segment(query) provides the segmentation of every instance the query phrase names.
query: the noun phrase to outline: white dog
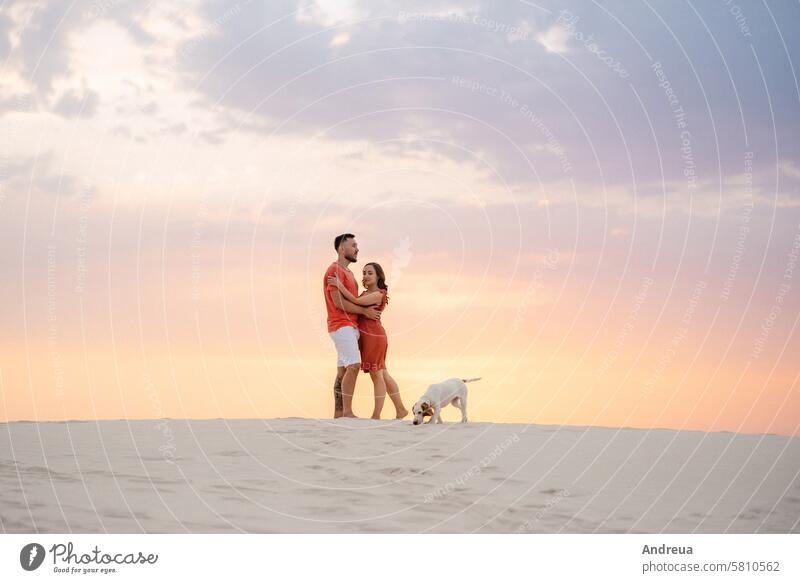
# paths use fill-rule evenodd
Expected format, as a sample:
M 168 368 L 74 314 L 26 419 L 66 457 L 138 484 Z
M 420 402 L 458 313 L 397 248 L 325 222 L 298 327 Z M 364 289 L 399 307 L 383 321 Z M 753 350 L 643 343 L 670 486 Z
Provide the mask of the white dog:
M 451 404 L 461 410 L 462 416 L 461 423 L 467 422 L 467 390 L 466 383 L 480 380 L 480 377 L 466 379 L 452 378 L 429 386 L 426 392 L 415 404 L 411 410 L 414 415 L 413 424 L 417 425 L 423 422 L 424 416 L 432 416 L 428 423 L 442 423 L 440 414 L 443 407 Z

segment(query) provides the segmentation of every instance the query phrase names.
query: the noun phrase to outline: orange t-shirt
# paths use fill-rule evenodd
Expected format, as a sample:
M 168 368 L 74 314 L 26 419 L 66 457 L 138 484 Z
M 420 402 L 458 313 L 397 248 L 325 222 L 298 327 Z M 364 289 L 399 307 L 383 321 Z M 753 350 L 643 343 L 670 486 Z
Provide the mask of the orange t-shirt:
M 353 273 L 348 269 L 341 267 L 337 262 L 333 262 L 326 271 L 323 280 L 323 285 L 325 300 L 327 311 L 327 320 L 328 332 L 332 332 L 344 326 L 350 326 L 357 327 L 358 315 L 349 313 L 341 309 L 335 305 L 331 297 L 330 292 L 339 289 L 334 285 L 329 285 L 327 282 L 328 278 L 338 274 L 339 279 L 343 282 L 347 290 L 356 297 L 358 294 L 358 287 Z

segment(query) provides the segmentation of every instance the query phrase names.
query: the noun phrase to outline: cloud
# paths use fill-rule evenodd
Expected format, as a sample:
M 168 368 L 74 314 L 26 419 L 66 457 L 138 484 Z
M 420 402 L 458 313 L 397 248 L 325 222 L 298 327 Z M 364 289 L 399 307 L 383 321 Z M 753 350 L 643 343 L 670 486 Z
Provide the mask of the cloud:
M 568 45 L 569 35 L 565 27 L 560 24 L 555 24 L 544 32 L 536 35 L 536 39 L 548 52 L 557 53 L 565 53 L 568 49 Z
M 800 166 L 792 161 L 782 161 L 779 166 L 782 174 L 787 177 L 796 178 L 800 178 Z
M 201 130 L 198 134 L 202 139 L 213 145 L 217 145 L 222 144 L 224 140 L 226 135 L 230 133 L 230 130 L 227 128 L 219 128 L 211 130 Z
M 58 100 L 53 108 L 54 112 L 64 117 L 71 118 L 75 117 L 86 118 L 90 118 L 96 113 L 98 101 L 98 94 L 90 90 L 85 90 L 82 94 L 72 91 L 65 92 Z
M 181 122 L 172 124 L 163 128 L 157 133 L 161 134 L 165 134 L 180 135 L 185 133 L 188 129 L 185 123 Z
M 350 34 L 345 32 L 337 35 L 331 40 L 330 45 L 332 47 L 336 47 L 346 45 L 350 40 Z
M 112 128 L 109 133 L 112 135 L 121 137 L 126 138 L 131 138 L 132 134 L 131 130 L 129 127 L 122 125 L 117 125 Z
M 6 96 L 0 95 L 0 117 L 8 113 L 22 113 L 30 111 L 33 100 L 33 96 L 26 94 L 11 94 Z
M 0 12 L 0 59 L 4 60 L 8 57 L 11 47 L 9 36 L 9 34 L 13 26 L 13 21 L 6 15 Z
M 9 178 L 7 191 L 20 196 L 30 191 L 43 196 L 71 196 L 78 193 L 79 183 L 78 179 L 72 175 L 62 171 L 57 165 L 56 154 L 52 151 L 46 151 L 35 157 L 11 159 L 7 165 L 6 170 Z
M 67 50 L 67 37 L 69 32 L 79 19 L 81 15 L 77 9 L 70 9 L 57 2 L 42 3 L 42 8 L 34 7 L 29 21 L 21 26 L 19 45 L 13 54 L 19 59 L 24 77 L 34 85 L 39 93 L 45 97 L 51 92 L 54 78 L 65 75 L 69 70 L 69 60 Z
M 751 54 L 743 51 L 736 27 L 723 27 L 715 38 L 731 70 L 731 77 L 718 60 L 715 44 L 703 34 L 682 39 L 685 56 L 646 7 L 629 8 L 628 32 L 591 2 L 570 8 L 576 32 L 596 43 L 597 53 L 576 40 L 568 47 L 569 32 L 558 22 L 560 6 L 486 2 L 408 2 L 401 13 L 392 2 L 242 1 L 234 5 L 216 0 L 183 6 L 154 6 L 139 1 L 98 3 L 83 12 L 54 4 L 35 9 L 17 3 L 0 15 L 0 42 L 20 38 L 8 60 L 20 83 L 0 86 L 0 113 L 13 111 L 17 97 L 32 89 L 31 103 L 52 105 L 53 112 L 66 117 L 93 117 L 92 124 L 118 137 L 154 138 L 168 147 L 190 146 L 204 159 L 240 160 L 266 142 L 311 144 L 290 162 L 315 166 L 315 175 L 345 180 L 360 173 L 406 165 L 454 181 L 466 175 L 485 205 L 514 200 L 555 205 L 573 195 L 563 185 L 579 188 L 581 204 L 629 208 L 634 201 L 656 213 L 661 183 L 667 184 L 670 213 L 686 207 L 681 187 L 686 169 L 681 134 L 664 91 L 639 43 L 659 58 L 686 115 L 691 135 L 691 155 L 699 184 L 697 198 L 711 201 L 698 212 L 712 212 L 720 184 L 741 172 L 744 131 L 738 106 L 730 98 L 732 80 L 737 86 L 759 177 L 774 163 L 772 125 L 765 90 L 746 81 L 759 73 Z M 795 179 L 798 166 L 797 124 L 782 47 L 759 46 L 759 60 L 765 71 L 777 128 L 783 180 Z M 600 52 L 623 62 L 631 78 L 622 79 L 598 57 Z M 668 23 L 685 18 L 685 10 L 660 5 L 659 13 Z M 345 149 L 359 146 L 349 159 L 330 160 L 319 153 Z M 451 204 L 469 204 L 470 197 L 448 187 Z M 783 183 L 779 200 L 788 205 L 797 192 Z M 797 8 L 779 7 L 778 22 L 788 21 Z M 258 180 L 271 181 L 270 168 L 259 168 Z M 703 86 L 697 84 L 688 62 L 698 70 Z M 77 136 L 90 134 L 88 126 L 78 126 Z M 775 188 L 761 184 L 764 193 Z M 653 189 L 658 196 L 641 195 Z
M 568 31 L 557 22 L 559 11 L 475 2 L 455 12 L 452 3 L 404 6 L 405 19 L 398 18 L 398 8 L 380 3 L 345 6 L 340 14 L 326 13 L 324 5 L 284 2 L 270 5 L 249 4 L 211 35 L 202 38 L 187 57 L 185 70 L 204 80 L 199 89 L 208 103 L 239 112 L 252 122 L 248 127 L 261 134 L 319 135 L 320 139 L 336 141 L 367 140 L 375 143 L 400 139 L 437 140 L 461 145 L 463 152 L 491 163 L 504 181 L 517 185 L 562 180 L 565 157 L 577 181 L 629 183 L 635 173 L 637 181 L 678 180 L 683 172 L 680 131 L 669 111 L 669 102 L 638 43 L 656 16 L 637 10 L 629 36 L 605 12 L 587 3 L 574 10 L 581 35 L 594 38 L 591 50 L 579 44 L 567 51 Z M 649 46 L 661 55 L 691 126 L 694 161 L 702 172 L 716 172 L 720 160 L 723 175 L 740 170 L 739 144 L 743 135 L 738 108 L 721 95 L 730 95 L 730 81 L 723 66 L 703 69 L 702 92 L 667 37 L 647 33 Z M 693 63 L 717 52 L 709 38 L 696 37 L 683 44 Z M 769 110 L 763 95 L 739 84 L 741 98 L 749 100 L 748 115 L 762 116 Z M 769 133 L 754 130 L 761 120 L 751 122 L 752 148 L 768 152 Z M 737 75 L 758 74 L 751 57 L 736 62 Z M 631 77 L 623 79 L 597 55 L 614 57 Z M 541 31 L 539 35 L 508 42 L 510 30 Z M 725 38 L 726 50 L 739 48 L 738 38 Z M 300 18 L 285 18 L 300 5 Z M 457 78 L 470 80 L 468 87 L 451 82 Z
M 317 24 L 324 27 L 328 27 L 346 21 L 350 21 L 363 18 L 367 12 L 358 5 L 361 3 L 356 0 L 299 0 L 296 18 L 297 22 L 308 22 Z

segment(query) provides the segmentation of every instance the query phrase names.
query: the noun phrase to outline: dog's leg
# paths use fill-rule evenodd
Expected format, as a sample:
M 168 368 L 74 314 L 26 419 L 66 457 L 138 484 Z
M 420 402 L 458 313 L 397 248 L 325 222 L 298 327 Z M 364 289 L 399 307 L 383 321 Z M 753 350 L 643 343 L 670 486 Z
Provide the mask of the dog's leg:
M 435 406 L 430 407 L 433 411 L 430 416 L 430 418 L 427 423 L 432 424 L 436 423 L 437 410 Z
M 467 398 L 465 394 L 459 397 L 459 403 L 462 415 L 461 422 L 465 424 L 468 420 L 467 411 Z
M 451 404 L 462 412 L 462 422 L 464 422 L 464 418 L 463 409 L 461 398 L 462 397 L 458 396 L 453 398 L 451 402 Z

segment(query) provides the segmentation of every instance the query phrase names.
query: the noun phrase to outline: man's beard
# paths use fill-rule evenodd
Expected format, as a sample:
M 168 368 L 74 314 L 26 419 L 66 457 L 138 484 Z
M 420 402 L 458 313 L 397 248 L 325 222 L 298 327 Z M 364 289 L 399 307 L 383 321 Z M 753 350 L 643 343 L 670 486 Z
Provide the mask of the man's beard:
M 350 262 L 353 263 L 357 262 L 357 260 L 355 256 L 350 255 L 346 255 L 345 258 L 346 259 Z

